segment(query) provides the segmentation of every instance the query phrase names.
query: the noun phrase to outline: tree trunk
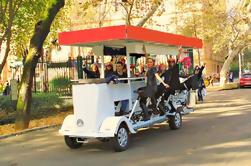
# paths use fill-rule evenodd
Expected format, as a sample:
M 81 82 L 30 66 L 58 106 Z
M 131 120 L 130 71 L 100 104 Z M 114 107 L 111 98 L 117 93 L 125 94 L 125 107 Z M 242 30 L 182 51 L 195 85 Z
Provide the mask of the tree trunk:
M 50 28 L 53 21 L 56 15 L 63 6 L 64 6 L 65 2 L 64 0 L 57 0 L 49 7 L 47 17 L 43 20 L 38 22 L 35 27 L 35 31 L 30 41 L 30 46 L 28 54 L 25 60 L 22 78 L 21 79 L 21 83 L 19 91 L 18 99 L 16 109 L 17 114 L 16 118 L 15 127 L 16 130 L 21 130 L 27 128 L 28 128 L 30 119 L 30 108 L 32 100 L 32 85 L 33 77 L 35 73 L 35 70 L 38 60 L 42 53 L 42 49 L 44 41 L 50 31 Z
M 10 45 L 12 33 L 12 27 L 14 19 L 14 14 L 13 1 L 11 0 L 9 2 L 9 6 L 8 10 L 9 14 L 9 18 L 6 31 L 4 35 L 3 36 L 3 40 L 6 35 L 6 48 L 3 60 L 0 66 L 0 76 L 7 60 L 8 55 L 10 50 Z M 1 38 L 1 42 L 3 41 Z
M 10 49 L 11 36 L 11 32 L 9 32 L 9 35 L 7 35 L 6 47 L 4 55 L 4 57 L 0 66 L 0 76 L 2 72 L 8 57 Z
M 220 86 L 223 87 L 224 87 L 227 82 L 227 75 L 226 75 L 229 69 L 230 65 L 233 60 L 240 52 L 246 45 L 245 44 L 250 42 L 248 41 L 244 41 L 243 39 L 242 43 L 240 43 L 238 47 L 237 47 L 229 54 L 227 59 L 226 59 L 220 72 Z M 249 1 L 245 1 L 245 6 L 243 7 L 247 7 L 247 11 L 249 19 L 247 24 L 248 26 L 248 27 L 243 36 L 248 36 L 251 32 L 251 2 Z
M 163 0 L 157 0 L 154 5 L 153 5 L 151 9 L 145 16 L 145 17 L 142 18 L 136 26 L 142 27 L 148 20 L 149 18 L 153 16 L 153 15 L 157 10 L 159 7 L 163 2 Z
M 223 87 L 224 87 L 227 82 L 227 73 L 229 70 L 230 65 L 235 57 L 236 57 L 245 46 L 246 45 L 240 45 L 230 53 L 224 63 L 222 68 L 220 72 L 220 86 Z
M 36 65 L 38 61 L 38 56 L 34 55 L 38 52 L 37 51 L 36 49 L 30 49 L 29 52 L 30 53 L 26 56 L 28 57 L 25 63 L 25 68 L 24 66 L 23 74 L 21 80 L 21 86 L 20 86 L 18 99 L 17 106 L 16 122 L 15 126 L 16 130 L 20 130 L 23 129 L 28 128 L 30 119 L 30 108 L 32 96 L 32 88 L 33 78 L 35 71 Z

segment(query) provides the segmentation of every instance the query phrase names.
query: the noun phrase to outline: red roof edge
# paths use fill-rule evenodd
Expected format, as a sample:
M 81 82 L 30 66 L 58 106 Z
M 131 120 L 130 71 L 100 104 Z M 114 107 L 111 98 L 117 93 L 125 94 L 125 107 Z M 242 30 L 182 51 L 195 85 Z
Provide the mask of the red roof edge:
M 121 25 L 117 26 L 113 26 L 98 28 L 88 29 L 75 31 L 63 32 L 58 35 L 60 45 L 72 45 L 92 43 L 97 42 L 111 40 L 132 40 L 139 41 L 150 42 L 168 45 L 183 46 L 183 47 L 202 48 L 202 40 L 197 38 L 183 36 L 181 35 L 174 34 L 158 31 L 144 28 L 140 27 Z
M 83 44 L 96 42 L 101 41 L 111 40 L 114 39 L 114 40 L 119 39 L 125 39 L 126 37 L 126 27 L 123 25 L 119 25 L 121 26 L 112 26 L 99 28 L 95 28 L 82 30 L 73 31 L 63 32 L 59 33 L 58 36 L 59 44 L 62 45 L 68 45 Z
M 157 43 L 164 44 L 179 46 L 188 47 L 198 48 L 202 48 L 202 40 L 197 38 L 192 37 L 188 37 L 181 35 L 173 34 L 159 31 L 143 28 L 142 27 L 128 26 L 127 29 L 128 36 L 127 37 L 132 40 L 137 40 L 148 41 Z

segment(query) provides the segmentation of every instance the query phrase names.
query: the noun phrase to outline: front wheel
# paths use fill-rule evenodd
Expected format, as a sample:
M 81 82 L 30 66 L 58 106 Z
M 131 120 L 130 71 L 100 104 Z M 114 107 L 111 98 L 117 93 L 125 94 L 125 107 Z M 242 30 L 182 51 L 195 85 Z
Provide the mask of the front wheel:
M 169 119 L 169 127 L 173 130 L 179 129 L 181 127 L 182 123 L 182 116 L 180 112 L 176 112 L 174 116 L 170 116 Z
M 129 134 L 126 126 L 124 125 L 120 125 L 119 129 L 118 129 L 117 133 L 113 139 L 112 138 L 112 143 L 115 151 L 118 152 L 124 151 L 128 148 L 129 142 Z
M 76 149 L 81 147 L 83 143 L 77 142 L 77 138 L 75 137 L 64 136 L 65 142 L 68 147 L 72 149 Z

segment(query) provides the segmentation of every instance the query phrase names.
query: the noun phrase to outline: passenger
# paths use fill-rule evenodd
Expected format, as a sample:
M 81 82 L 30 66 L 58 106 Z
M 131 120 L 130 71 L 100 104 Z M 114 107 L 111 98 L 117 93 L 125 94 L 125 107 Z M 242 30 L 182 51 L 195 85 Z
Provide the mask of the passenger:
M 93 70 L 89 70 L 85 67 L 84 69 L 83 67 L 83 71 L 87 74 L 87 78 L 100 78 L 100 73 L 98 67 L 98 66 L 95 62 L 93 65 L 92 63 L 91 69 Z
M 137 76 L 141 77 L 145 76 L 145 70 L 143 65 L 141 63 L 138 67 L 138 71 Z
M 144 113 L 144 115 L 143 120 L 146 121 L 150 119 L 150 116 L 148 112 L 148 108 L 146 106 L 146 100 L 149 96 L 150 97 L 153 105 L 153 108 L 156 108 L 156 101 L 155 97 L 157 90 L 157 83 L 156 78 L 162 83 L 164 87 L 168 88 L 169 86 L 168 84 L 164 83 L 164 82 L 160 77 L 157 72 L 157 70 L 155 66 L 154 65 L 155 60 L 151 58 L 147 58 L 147 64 L 148 70 L 146 74 L 147 80 L 147 86 L 138 89 L 140 100 L 140 106 L 142 109 Z
M 179 54 L 178 53 L 178 58 L 175 62 L 175 59 L 172 58 L 168 59 L 168 70 L 165 71 L 161 76 L 162 79 L 164 76 L 164 82 L 170 86 L 167 90 L 161 83 L 158 87 L 158 91 L 157 96 L 158 97 L 164 93 L 165 91 L 164 99 L 166 100 L 171 95 L 169 94 L 174 94 L 176 89 L 177 90 L 180 89 L 179 72 L 178 60 L 180 56 L 181 50 Z
M 120 61 L 116 63 L 116 70 L 115 75 L 119 78 L 127 78 L 127 74 L 123 72 L 123 66 L 124 66 L 122 62 L 121 63 Z M 123 100 L 119 102 L 121 102 L 121 107 L 119 113 L 116 115 L 122 115 L 127 114 L 127 110 L 126 109 L 128 105 L 129 101 L 127 100 Z M 126 83 L 129 81 L 125 80 L 122 80 L 118 82 L 122 83 Z
M 123 63 L 119 61 L 119 62 L 116 63 L 116 72 L 114 74 L 119 78 L 127 78 L 127 72 L 126 74 L 123 70 L 124 68 L 124 64 Z M 127 83 L 127 80 L 122 80 L 124 81 L 120 81 L 120 82 Z
M 161 75 L 166 71 L 166 65 L 162 63 L 161 63 L 158 68 L 158 74 Z
M 108 78 L 112 76 L 113 74 L 114 76 L 113 66 L 111 62 L 110 62 L 106 64 L 105 69 L 105 78 Z
M 123 65 L 123 72 L 126 73 L 127 73 L 126 61 L 124 57 L 125 56 L 118 56 L 117 59 L 116 65 L 117 63 L 117 62 L 121 62 Z
M 130 64 L 130 69 L 131 77 L 134 77 L 135 75 L 135 65 L 134 64 Z

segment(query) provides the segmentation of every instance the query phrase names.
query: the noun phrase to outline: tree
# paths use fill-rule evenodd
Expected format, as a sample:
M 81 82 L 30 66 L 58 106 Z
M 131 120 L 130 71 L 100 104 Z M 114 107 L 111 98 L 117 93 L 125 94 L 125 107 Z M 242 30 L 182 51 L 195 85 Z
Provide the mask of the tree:
M 1 74 L 5 64 L 10 50 L 10 46 L 12 34 L 12 28 L 14 19 L 17 14 L 19 9 L 23 2 L 23 0 L 10 0 L 6 1 L 1 1 L 0 4 L 0 35 L 1 33 L 0 40 L 0 51 L 1 53 L 2 44 L 6 39 L 6 47 L 4 57 L 2 62 L 0 65 L 0 76 Z
M 29 46 L 29 50 L 26 56 L 24 66 L 19 93 L 16 109 L 17 113 L 16 120 L 16 127 L 15 125 L 16 130 L 20 130 L 28 127 L 30 119 L 30 105 L 32 98 L 32 91 L 31 91 L 33 79 L 35 68 L 39 58 L 43 55 L 43 45 L 46 39 L 46 38 L 50 31 L 50 28 L 54 23 L 55 25 L 56 15 L 59 16 L 59 19 L 67 17 L 66 13 L 62 13 L 61 17 L 57 14 L 64 5 L 64 0 L 43 0 L 44 6 L 50 6 L 48 10 L 48 14 L 46 15 L 44 19 L 36 23 L 34 34 L 32 35 Z M 71 7 L 79 17 L 77 18 L 82 18 L 84 21 L 88 14 L 93 17 L 89 18 L 93 20 L 97 20 L 97 26 L 102 26 L 105 18 L 108 14 L 112 6 L 109 7 L 108 0 L 103 1 L 97 0 L 93 0 L 91 4 L 89 1 L 77 5 L 78 9 L 73 3 L 67 7 L 69 11 Z M 156 12 L 160 2 L 163 0 L 157 2 L 155 5 L 155 0 L 153 6 L 154 7 L 150 7 L 149 13 L 146 18 L 142 21 L 140 26 L 143 26 L 150 17 Z M 97 10 L 96 7 L 101 4 L 102 1 L 107 6 L 103 8 L 101 14 L 97 14 Z M 16 36 L 19 42 L 23 37 L 23 34 L 17 33 Z M 27 20 L 27 15 L 24 13 L 20 14 L 20 18 L 26 18 Z M 18 30 L 23 32 L 25 26 L 19 26 Z M 54 30 L 58 28 L 53 28 L 55 33 L 50 33 L 50 35 L 55 37 L 56 31 Z M 59 27 L 56 23 L 55 27 Z M 41 13 L 37 16 L 40 17 Z M 26 19 L 21 19 L 24 21 Z M 91 14 L 89 13 L 91 10 Z M 24 49 L 27 47 L 23 47 Z
M 229 48 L 229 52 L 227 58 L 224 63 L 222 68 L 220 72 L 220 86 L 223 87 L 224 87 L 227 81 L 227 73 L 231 64 L 236 56 L 246 47 L 247 47 L 250 41 L 249 34 L 250 36 L 251 30 L 251 17 L 250 19 L 251 11 L 251 4 L 250 0 L 245 0 L 247 1 L 241 1 L 241 5 L 240 5 L 236 8 L 245 12 L 244 13 L 246 14 L 246 17 L 240 19 L 240 20 L 245 22 L 246 26 L 246 29 L 243 28 L 243 26 L 239 27 L 235 27 L 233 31 L 235 31 L 236 36 L 235 34 L 234 40 L 231 41 L 232 42 L 230 46 Z M 234 44 L 233 41 L 235 42 Z
M 244 3 L 241 2 L 230 10 L 228 12 L 224 4 L 220 5 L 221 2 L 216 0 L 208 1 L 203 1 L 199 2 L 194 0 L 183 1 L 181 0 L 177 2 L 178 12 L 181 12 L 182 17 L 179 17 L 178 30 L 184 34 L 189 34 L 196 37 L 202 38 L 204 43 L 207 47 L 204 49 L 210 50 L 210 54 L 205 56 L 210 56 L 214 55 L 227 57 L 220 72 L 220 76 L 221 80 L 220 82 L 222 87 L 226 82 L 226 74 L 229 68 L 231 63 L 236 55 L 245 47 L 248 42 L 248 31 L 243 28 L 250 23 L 247 17 L 247 13 L 244 9 L 246 5 L 241 5 Z
M 82 2 L 79 6 L 79 4 L 75 5 L 73 9 L 78 18 L 77 20 L 82 20 L 85 24 L 85 26 L 81 26 L 81 28 L 89 28 L 100 27 L 108 25 L 110 25 L 105 23 L 106 19 L 111 20 L 113 15 L 118 14 L 118 15 L 122 14 L 122 18 L 120 19 L 124 19 L 126 25 L 143 26 L 148 22 L 149 24 L 153 15 L 160 15 L 164 12 L 164 8 L 163 4 L 164 0 L 146 0 L 142 2 L 143 1 L 135 0 L 126 0 L 121 2 L 114 0 L 92 0 L 90 4 L 89 1 Z M 95 12 L 98 10 L 100 12 Z
M 65 0 L 51 0 L 46 4 L 49 6 L 46 14 L 44 19 L 36 23 L 34 33 L 30 41 L 29 51 L 25 60 L 22 78 L 21 77 L 21 82 L 19 92 L 17 104 L 16 109 L 17 113 L 15 126 L 16 130 L 26 129 L 29 125 L 30 115 L 30 105 L 32 97 L 32 91 L 31 91 L 34 73 L 35 73 L 35 68 L 37 64 L 38 60 L 41 56 L 43 52 L 43 44 L 46 38 L 50 31 L 51 26 L 57 14 L 60 10 L 65 4 Z

